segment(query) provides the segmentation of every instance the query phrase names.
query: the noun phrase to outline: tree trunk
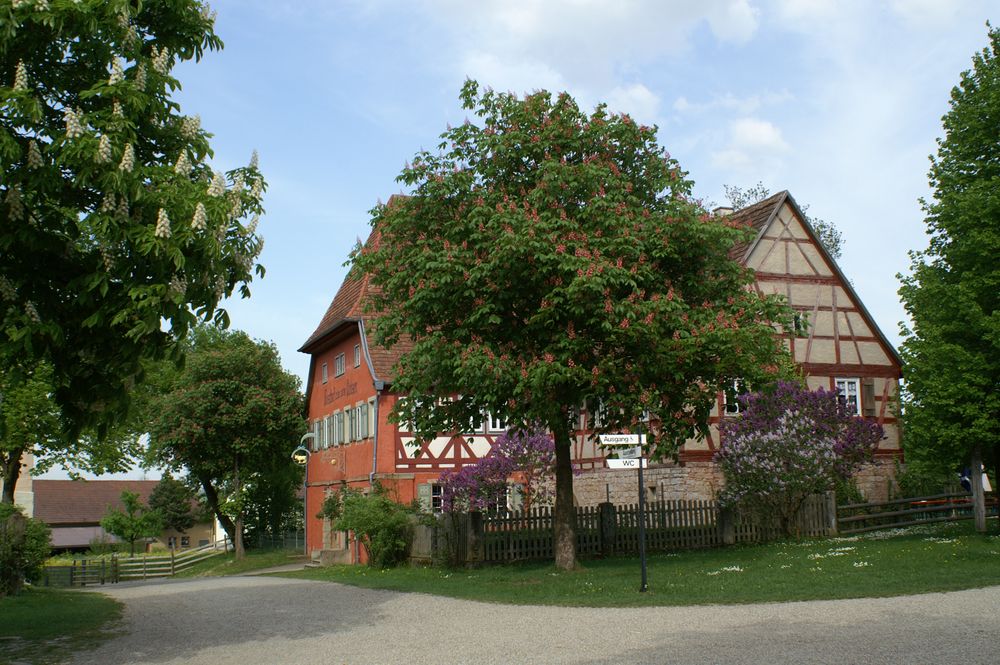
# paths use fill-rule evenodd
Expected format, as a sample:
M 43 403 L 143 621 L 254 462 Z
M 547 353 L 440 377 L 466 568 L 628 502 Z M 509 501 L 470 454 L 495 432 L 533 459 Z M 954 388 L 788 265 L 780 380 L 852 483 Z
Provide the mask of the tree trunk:
M 1 502 L 7 504 L 14 504 L 14 495 L 21 468 L 21 460 L 24 448 L 18 448 L 9 452 L 5 458 L 0 458 L 0 477 L 3 481 L 3 488 Z
M 227 516 L 221 512 L 219 504 L 218 494 L 210 478 L 205 475 L 199 475 L 198 479 L 201 484 L 206 496 L 206 501 L 226 533 L 231 542 L 235 543 L 235 526 L 232 520 Z
M 975 527 L 978 532 L 982 533 L 986 531 L 985 504 L 984 489 L 982 479 L 982 455 L 979 446 L 973 448 L 971 461 L 970 478 L 973 497 L 973 511 Z
M 556 467 L 556 492 L 553 518 L 555 566 L 561 570 L 573 570 L 576 566 L 575 512 L 573 502 L 573 477 L 571 461 L 571 444 L 570 435 L 566 423 L 560 423 L 552 429 L 555 439 Z
M 994 501 L 998 501 L 997 509 L 998 515 L 997 522 L 999 531 L 1000 529 L 1000 443 L 993 448 L 993 464 L 994 470 L 993 489 Z

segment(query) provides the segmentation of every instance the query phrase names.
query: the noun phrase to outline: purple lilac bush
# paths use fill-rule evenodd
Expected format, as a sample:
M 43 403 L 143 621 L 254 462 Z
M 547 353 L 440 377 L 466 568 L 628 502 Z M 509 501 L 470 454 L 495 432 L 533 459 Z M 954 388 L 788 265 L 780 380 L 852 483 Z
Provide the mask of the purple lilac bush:
M 537 429 L 511 429 L 498 437 L 489 453 L 475 463 L 455 471 L 445 471 L 439 479 L 442 489 L 442 506 L 445 511 L 460 510 L 487 510 L 504 502 L 507 489 L 507 479 L 518 473 L 523 489 L 524 509 L 552 500 L 549 480 L 553 476 L 555 465 L 555 454 L 554 441 L 548 433 Z
M 777 517 L 786 536 L 807 496 L 831 489 L 837 480 L 846 480 L 871 458 L 883 432 L 882 425 L 851 415 L 835 391 L 823 390 L 809 391 L 797 383 L 782 381 L 765 391 L 739 396 L 742 410 L 739 416 L 722 422 L 720 429 L 722 443 L 715 459 L 724 475 L 726 484 L 719 497 L 722 504 L 741 507 Z

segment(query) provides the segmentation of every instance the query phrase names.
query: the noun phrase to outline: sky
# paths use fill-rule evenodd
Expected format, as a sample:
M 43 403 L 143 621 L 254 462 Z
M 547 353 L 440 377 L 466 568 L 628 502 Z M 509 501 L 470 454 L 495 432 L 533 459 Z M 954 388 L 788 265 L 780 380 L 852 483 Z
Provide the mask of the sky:
M 202 126 L 213 134 L 214 168 L 229 169 L 246 164 L 256 148 L 268 186 L 260 228 L 266 243 L 260 260 L 268 274 L 251 285 L 252 298 L 227 302 L 233 326 L 277 345 L 285 368 L 305 381 L 309 357 L 296 351 L 316 328 L 345 274 L 348 252 L 369 233 L 369 210 L 401 189 L 395 178 L 418 150 L 436 147 L 440 133 L 467 118 L 457 97 L 465 79 L 518 95 L 536 90 L 569 91 L 586 110 L 601 102 L 658 128 L 658 139 L 695 182 L 695 195 L 708 202 L 725 203 L 724 185 L 749 187 L 760 181 L 773 192 L 787 189 L 810 215 L 835 224 L 846 241 L 839 264 L 888 339 L 898 346 L 904 311 L 899 301 L 897 274 L 909 270 L 908 252 L 925 248 L 927 240 L 919 198 L 930 196 L 926 175 L 952 89 L 987 41 L 986 21 L 1000 22 L 1000 5 L 992 0 L 445 0 L 217 0 L 216 30 L 226 48 L 174 68 L 183 87 L 175 96 L 184 114 L 201 116 Z

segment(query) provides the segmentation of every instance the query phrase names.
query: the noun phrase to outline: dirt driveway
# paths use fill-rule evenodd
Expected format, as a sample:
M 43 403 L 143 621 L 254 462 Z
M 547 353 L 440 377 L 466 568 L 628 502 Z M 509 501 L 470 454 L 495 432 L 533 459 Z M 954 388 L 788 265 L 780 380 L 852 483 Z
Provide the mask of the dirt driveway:
M 72 661 L 79 665 L 168 664 L 238 665 L 296 663 L 348 665 L 379 664 L 433 665 L 514 663 L 591 664 L 616 663 L 830 663 L 971 664 L 1000 662 L 1000 587 L 960 592 L 896 598 L 737 606 L 678 608 L 605 609 L 505 606 L 411 594 L 366 590 L 330 583 L 248 576 L 107 587 L 103 590 L 126 603 L 124 634 Z

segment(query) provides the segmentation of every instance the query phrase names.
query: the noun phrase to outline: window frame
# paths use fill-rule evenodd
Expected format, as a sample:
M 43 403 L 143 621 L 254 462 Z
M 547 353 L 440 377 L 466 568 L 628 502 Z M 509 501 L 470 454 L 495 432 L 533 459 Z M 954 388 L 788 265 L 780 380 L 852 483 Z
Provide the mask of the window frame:
M 361 363 L 361 348 L 360 344 L 354 344 L 354 368 L 360 367 Z
M 346 364 L 345 357 L 345 353 L 340 353 L 335 356 L 335 377 L 341 376 L 345 373 L 346 369 L 345 364 Z
M 750 388 L 745 379 L 737 377 L 732 379 L 727 380 L 722 389 L 722 416 L 737 416 L 743 412 L 743 408 L 737 398 L 740 395 L 746 394 L 750 392 Z M 733 399 L 730 402 L 730 393 Z
M 321 366 L 321 381 L 324 385 L 328 382 L 329 378 L 328 363 L 324 362 Z
M 861 381 L 861 377 L 834 377 L 834 389 L 838 396 L 838 400 L 842 399 L 847 408 L 850 415 L 857 416 L 861 416 L 863 412 L 862 408 Z M 851 405 L 850 394 L 848 387 L 852 383 L 854 387 L 853 399 L 853 410 Z M 844 384 L 842 392 L 840 383 Z

